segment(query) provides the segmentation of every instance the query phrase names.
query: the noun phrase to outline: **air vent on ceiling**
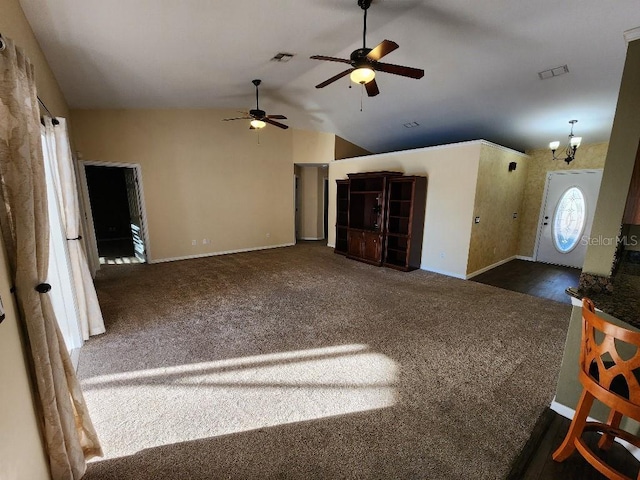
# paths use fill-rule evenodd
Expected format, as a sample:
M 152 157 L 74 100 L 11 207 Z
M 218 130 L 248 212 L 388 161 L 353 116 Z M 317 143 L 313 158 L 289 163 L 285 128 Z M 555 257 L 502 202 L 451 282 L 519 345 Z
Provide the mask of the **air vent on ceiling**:
M 413 121 L 415 122 L 409 122 L 402 125 L 406 128 L 414 128 L 420 125 L 418 124 L 420 123 Z
M 295 55 L 288 53 L 277 53 L 271 60 L 271 61 L 284 62 L 288 62 Z
M 566 64 L 561 66 L 552 68 L 538 73 L 540 79 L 542 80 L 555 77 L 569 73 L 568 67 Z

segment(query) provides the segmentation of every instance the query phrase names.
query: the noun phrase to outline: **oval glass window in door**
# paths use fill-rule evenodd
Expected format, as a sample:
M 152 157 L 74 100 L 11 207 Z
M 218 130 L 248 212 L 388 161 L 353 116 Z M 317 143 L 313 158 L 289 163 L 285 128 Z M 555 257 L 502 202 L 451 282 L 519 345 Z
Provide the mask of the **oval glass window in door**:
M 567 253 L 574 249 L 579 243 L 586 224 L 586 204 L 584 196 L 581 190 L 576 187 L 571 187 L 564 192 L 559 201 L 556 207 L 552 223 L 552 236 L 554 245 L 557 250 L 562 253 Z

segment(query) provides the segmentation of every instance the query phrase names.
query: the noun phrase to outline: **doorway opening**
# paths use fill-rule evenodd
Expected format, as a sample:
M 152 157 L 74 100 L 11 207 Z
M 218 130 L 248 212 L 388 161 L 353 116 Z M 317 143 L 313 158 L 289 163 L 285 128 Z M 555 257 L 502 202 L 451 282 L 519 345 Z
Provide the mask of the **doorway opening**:
M 147 262 L 147 254 L 144 216 L 138 166 L 120 166 L 85 162 L 85 172 L 88 197 L 95 236 L 95 248 L 101 265 L 109 265 L 143 263 Z
M 328 164 L 294 164 L 294 195 L 295 229 L 296 241 L 322 241 L 327 242 L 328 234 Z

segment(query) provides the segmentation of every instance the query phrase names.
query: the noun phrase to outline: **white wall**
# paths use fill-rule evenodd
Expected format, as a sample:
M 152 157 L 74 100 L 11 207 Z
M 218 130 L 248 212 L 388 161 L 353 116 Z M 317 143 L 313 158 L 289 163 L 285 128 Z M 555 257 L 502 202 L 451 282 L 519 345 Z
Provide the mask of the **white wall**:
M 473 212 L 481 148 L 483 141 L 469 142 L 361 157 L 336 161 L 332 162 L 329 167 L 329 228 L 328 245 L 335 245 L 336 195 L 336 180 L 347 178 L 347 174 L 375 171 L 398 171 L 410 175 L 427 176 L 427 193 L 421 267 L 423 269 L 465 279 L 473 218 Z

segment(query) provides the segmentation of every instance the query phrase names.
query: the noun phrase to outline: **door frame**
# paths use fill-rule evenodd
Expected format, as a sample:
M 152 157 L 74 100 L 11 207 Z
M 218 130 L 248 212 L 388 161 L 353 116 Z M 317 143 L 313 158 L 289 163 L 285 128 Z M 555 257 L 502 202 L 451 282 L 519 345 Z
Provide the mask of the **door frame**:
M 558 174 L 571 174 L 594 173 L 604 172 L 602 168 L 592 168 L 590 169 L 560 170 L 547 171 L 546 176 L 541 205 L 540 204 L 539 218 L 537 226 L 535 245 L 534 244 L 533 260 L 537 262 L 538 260 L 538 250 L 541 238 L 543 222 L 549 187 L 551 175 Z M 598 200 L 596 199 L 596 205 Z
M 144 191 L 142 177 L 141 165 L 133 163 L 112 162 L 85 160 L 81 160 L 83 188 L 82 187 L 83 202 L 88 208 L 85 214 L 90 232 L 90 242 L 91 254 L 95 259 L 99 259 L 99 256 L 91 206 L 88 190 L 88 186 L 86 178 L 86 166 L 125 168 L 129 168 L 133 169 L 136 180 L 135 184 L 139 200 L 139 204 L 142 226 L 143 240 L 145 248 L 147 263 L 152 263 L 149 258 L 150 246 Z M 96 269 L 100 268 L 99 261 Z

